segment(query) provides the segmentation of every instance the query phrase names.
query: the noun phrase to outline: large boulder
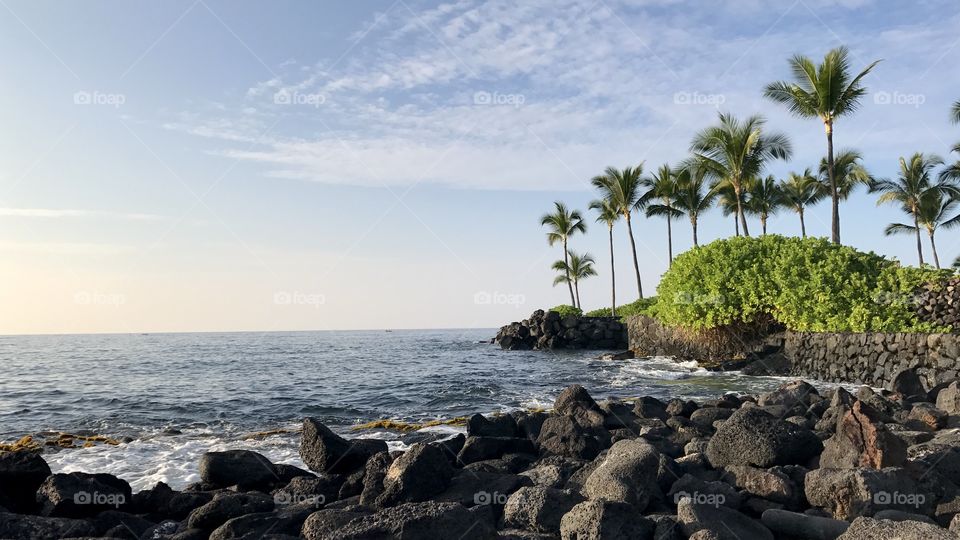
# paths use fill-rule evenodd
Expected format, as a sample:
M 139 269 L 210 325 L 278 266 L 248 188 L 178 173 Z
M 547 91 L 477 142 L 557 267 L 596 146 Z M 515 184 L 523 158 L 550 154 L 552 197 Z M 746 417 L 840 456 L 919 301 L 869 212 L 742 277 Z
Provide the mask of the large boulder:
M 936 404 L 937 408 L 942 410 L 949 414 L 954 415 L 960 414 L 960 381 L 953 381 L 945 388 L 941 389 L 936 398 Z
M 583 491 L 586 496 L 592 500 L 603 500 L 628 503 L 635 506 L 640 511 L 644 510 L 652 497 L 660 492 L 657 482 L 657 472 L 660 466 L 660 453 L 644 439 L 620 440 L 610 448 L 602 462 L 586 480 Z
M 365 470 L 363 478 L 363 486 L 359 502 L 364 505 L 373 506 L 384 491 L 384 482 L 389 468 L 393 461 L 393 458 L 389 452 L 379 452 L 371 457 L 365 465 Z
M 657 419 L 665 421 L 669 416 L 666 411 L 666 404 L 655 398 L 646 396 L 637 399 L 634 404 L 634 414 L 640 418 L 651 419 Z
M 273 498 L 263 493 L 254 491 L 246 493 L 234 493 L 226 492 L 218 493 L 210 502 L 199 507 L 191 512 L 186 521 L 189 528 L 211 531 L 233 518 L 252 513 L 267 512 L 273 510 L 275 504 Z
M 293 478 L 282 488 L 273 491 L 274 503 L 279 506 L 285 506 L 299 504 L 311 504 L 319 506 L 336 500 L 345 478 L 339 475 L 324 475 L 319 477 L 309 476 L 298 476 Z
M 774 540 L 773 534 L 762 524 L 737 511 L 733 510 L 721 505 L 709 504 L 696 504 L 692 498 L 684 498 L 679 501 L 677 511 L 678 520 L 685 534 L 692 538 L 696 534 L 702 534 L 705 530 L 709 538 L 715 538 L 719 540 Z
M 303 429 L 299 452 L 305 464 L 312 470 L 316 472 L 343 474 L 348 474 L 362 468 L 370 457 L 376 453 L 389 450 L 385 441 L 370 439 L 357 439 L 347 440 L 334 433 L 324 425 L 315 419 L 306 417 L 303 424 Z
M 313 505 L 294 505 L 272 512 L 252 513 L 233 518 L 214 530 L 208 540 L 260 539 L 265 538 L 295 538 L 299 535 L 306 520 L 316 509 Z
M 762 407 L 773 406 L 779 406 L 787 410 L 798 408 L 805 410 L 810 403 L 812 398 L 819 399 L 819 395 L 814 386 L 802 380 L 798 380 L 783 384 L 775 390 L 766 394 L 761 395 L 757 400 L 757 404 Z
M 725 470 L 722 480 L 751 495 L 779 503 L 788 504 L 797 500 L 798 494 L 796 485 L 787 475 L 774 469 L 766 470 L 744 465 L 738 466 L 728 466 Z
M 104 511 L 124 509 L 132 500 L 131 488 L 127 482 L 110 474 L 91 474 L 76 472 L 53 474 L 46 479 L 38 489 L 36 496 L 40 507 L 40 513 L 45 516 L 56 517 L 71 517 L 75 518 L 90 517 Z
M 604 445 L 601 439 L 592 431 L 588 431 L 572 418 L 565 416 L 551 416 L 542 425 L 537 442 L 542 454 L 555 455 L 578 459 L 593 459 L 599 454 Z
M 179 521 L 184 519 L 195 509 L 212 500 L 213 494 L 209 492 L 179 491 L 174 491 L 166 483 L 158 482 L 154 487 L 134 494 L 133 499 L 133 506 L 136 513 L 145 515 L 154 521 L 174 520 Z
M 245 450 L 229 450 L 221 452 L 209 452 L 202 454 L 199 465 L 201 480 L 206 484 L 220 488 L 236 485 L 243 489 L 265 488 L 281 482 L 274 465 L 264 456 L 256 452 Z
M 336 538 L 342 540 L 381 539 L 379 538 L 412 539 L 428 538 L 439 540 L 460 540 L 466 538 L 482 540 L 491 540 L 497 537 L 496 531 L 490 520 L 477 517 L 460 504 L 454 503 L 420 502 L 422 503 L 408 503 L 379 511 L 374 514 L 361 516 L 351 520 L 331 534 L 321 538 Z
M 0 538 L 9 539 L 45 539 L 94 537 L 98 536 L 96 528 L 93 524 L 85 520 L 78 519 L 46 517 L 0 512 Z
M 539 532 L 557 534 L 560 530 L 562 517 L 575 506 L 585 499 L 579 494 L 569 490 L 562 490 L 537 486 L 522 487 L 514 493 L 507 499 L 504 509 L 504 521 L 507 526 Z
M 852 523 L 845 533 L 838 537 L 837 540 L 887 540 L 891 539 L 902 540 L 956 540 L 958 535 L 937 526 L 917 521 L 896 521 L 863 517 L 857 517 Z
M 603 427 L 605 420 L 604 413 L 596 402 L 582 386 L 575 384 L 564 389 L 555 400 L 554 409 L 555 413 L 573 418 L 578 424 L 586 428 L 592 428 Z
M 0 506 L 13 512 L 24 513 L 31 513 L 36 505 L 35 495 L 38 488 L 51 473 L 50 467 L 39 454 L 28 452 L 10 452 L 0 451 Z
M 383 480 L 384 492 L 377 500 L 378 506 L 390 506 L 405 502 L 422 502 L 444 491 L 449 485 L 455 471 L 441 450 L 430 444 L 416 443 L 401 456 L 391 463 Z
M 927 391 L 924 387 L 920 377 L 915 368 L 901 370 L 901 371 L 895 374 L 890 383 L 890 390 L 901 395 L 907 402 L 926 401 L 927 397 Z
M 561 518 L 560 532 L 562 540 L 652 540 L 656 525 L 646 518 L 638 516 L 636 508 L 626 503 L 603 501 L 586 501 L 576 505 Z
M 486 417 L 480 414 L 475 414 L 469 418 L 467 425 L 467 436 L 474 436 L 497 437 L 514 437 L 518 436 L 518 428 L 517 423 L 513 416 L 504 414 L 490 417 Z
M 745 407 L 738 410 L 720 425 L 708 444 L 706 455 L 711 464 L 716 468 L 731 465 L 750 465 L 763 468 L 780 465 L 804 464 L 822 451 L 822 443 L 813 432 L 775 417 L 766 412 L 755 407 Z
M 821 467 L 830 468 L 844 468 L 867 467 L 876 469 L 903 465 L 907 456 L 907 446 L 904 440 L 886 428 L 881 413 L 864 402 L 856 400 L 848 412 L 844 414 L 836 428 L 836 433 L 826 441 L 820 460 Z
M 303 524 L 300 535 L 307 540 L 329 540 L 337 530 L 346 525 L 351 521 L 355 519 L 364 517 L 369 514 L 365 512 L 335 509 L 323 509 L 310 514 Z
M 468 507 L 489 505 L 498 508 L 502 508 L 509 496 L 521 487 L 532 485 L 530 479 L 524 476 L 513 474 L 506 474 L 477 471 L 461 471 L 452 478 L 449 488 L 432 499 L 438 502 L 456 502 Z
M 726 506 L 735 510 L 741 509 L 742 497 L 731 485 L 724 482 L 704 480 L 687 473 L 674 482 L 667 493 L 668 499 L 677 505 L 681 499 L 691 498 L 695 504 L 716 504 Z
M 880 470 L 864 468 L 854 469 L 825 469 L 821 468 L 808 472 L 804 480 L 805 495 L 810 504 L 829 512 L 835 519 L 848 520 L 861 516 L 869 516 L 878 511 L 888 509 L 922 513 L 934 502 L 931 494 L 922 492 L 906 470 L 901 468 L 889 468 Z

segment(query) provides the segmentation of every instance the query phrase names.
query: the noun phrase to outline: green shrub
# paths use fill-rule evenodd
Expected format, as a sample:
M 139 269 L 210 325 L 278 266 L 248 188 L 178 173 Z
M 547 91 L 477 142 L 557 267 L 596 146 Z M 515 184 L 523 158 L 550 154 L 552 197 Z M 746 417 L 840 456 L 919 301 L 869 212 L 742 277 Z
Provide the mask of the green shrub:
M 582 309 L 569 305 L 560 305 L 552 308 L 547 311 L 554 311 L 559 313 L 563 317 L 568 315 L 581 316 L 583 315 Z
M 757 238 L 735 238 L 719 240 L 678 255 L 658 286 L 658 301 L 650 310 L 665 324 L 699 330 L 761 321 L 771 318 L 792 330 L 825 332 L 904 331 L 932 331 L 934 327 L 917 321 L 910 303 L 914 289 L 922 283 L 939 280 L 949 273 L 930 269 L 902 267 L 895 261 L 816 238 L 804 239 L 769 235 Z
M 616 313 L 618 317 L 624 317 L 643 314 L 649 315 L 652 307 L 656 301 L 656 296 L 652 297 L 641 299 L 631 303 L 618 306 Z M 590 317 L 611 317 L 611 308 L 599 308 L 586 313 L 585 316 Z

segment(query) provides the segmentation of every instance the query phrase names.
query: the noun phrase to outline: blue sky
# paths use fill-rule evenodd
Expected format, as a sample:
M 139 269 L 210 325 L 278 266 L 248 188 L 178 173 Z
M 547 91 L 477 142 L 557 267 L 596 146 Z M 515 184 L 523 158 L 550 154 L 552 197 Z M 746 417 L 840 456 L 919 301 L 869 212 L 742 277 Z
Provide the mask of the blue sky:
M 837 123 L 836 146 L 858 148 L 875 176 L 892 176 L 899 156 L 921 151 L 942 154 L 960 139 L 960 127 L 948 123 L 948 107 L 960 97 L 960 13 L 954 1 L 884 2 L 877 0 L 720 1 L 710 4 L 678 0 L 479 2 L 283 2 L 169 1 L 158 3 L 0 1 L 0 45 L 4 54 L 0 91 L 0 291 L 0 333 L 257 330 L 495 326 L 565 301 L 565 288 L 552 288 L 549 265 L 561 253 L 547 246 L 537 218 L 557 199 L 584 210 L 591 197 L 588 180 L 609 164 L 621 167 L 645 161 L 647 171 L 684 158 L 693 132 L 714 122 L 718 109 L 740 115 L 764 113 L 771 129 L 790 134 L 796 151 L 792 162 L 774 164 L 768 172 L 779 176 L 815 164 L 824 152 L 823 128 L 815 121 L 797 119 L 760 96 L 765 83 L 790 76 L 785 59 L 797 52 L 820 58 L 831 46 L 848 45 L 858 68 L 876 59 L 884 60 L 866 82 L 871 92 L 856 115 Z M 883 225 L 903 219 L 896 207 L 876 208 L 874 197 L 861 192 L 843 205 L 843 242 L 916 263 L 910 237 L 883 237 Z M 666 265 L 665 222 L 642 219 L 636 228 L 645 287 L 651 291 Z M 571 247 L 594 254 L 600 275 L 582 286 L 585 306 L 605 306 L 608 296 L 606 230 L 595 225 Z M 634 300 L 627 241 L 623 228 L 616 232 L 620 299 Z M 733 223 L 714 211 L 701 223 L 701 242 L 732 234 Z M 828 204 L 810 211 L 808 231 L 827 235 Z M 772 233 L 797 234 L 797 216 L 785 212 L 770 223 Z M 942 232 L 938 242 L 943 261 L 960 254 L 956 233 Z M 676 224 L 676 252 L 690 247 L 689 225 Z

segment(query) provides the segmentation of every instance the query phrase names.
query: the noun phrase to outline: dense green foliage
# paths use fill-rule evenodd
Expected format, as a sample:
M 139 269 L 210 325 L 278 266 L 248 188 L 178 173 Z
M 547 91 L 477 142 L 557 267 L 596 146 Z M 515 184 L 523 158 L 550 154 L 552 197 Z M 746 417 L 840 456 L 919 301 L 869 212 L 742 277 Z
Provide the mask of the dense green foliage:
M 628 304 L 622 305 L 617 307 L 617 317 L 627 317 L 637 315 L 652 315 L 652 308 L 656 303 L 658 297 L 654 296 L 649 298 L 640 299 Z M 611 316 L 611 308 L 600 308 L 586 313 L 585 315 L 589 317 L 607 317 Z
M 566 315 L 582 316 L 583 313 L 581 309 L 570 305 L 559 305 L 547 310 L 557 312 L 563 317 L 568 316 Z
M 951 272 L 925 268 L 902 267 L 896 261 L 817 238 L 804 239 L 771 235 L 758 238 L 735 238 L 720 240 L 679 255 L 670 270 L 664 275 L 658 288 L 658 300 L 653 309 L 657 318 L 666 324 L 694 329 L 706 329 L 758 321 L 771 317 L 791 330 L 824 332 L 905 331 L 935 331 L 933 327 L 916 319 L 911 306 L 914 291 L 919 285 L 949 276 Z

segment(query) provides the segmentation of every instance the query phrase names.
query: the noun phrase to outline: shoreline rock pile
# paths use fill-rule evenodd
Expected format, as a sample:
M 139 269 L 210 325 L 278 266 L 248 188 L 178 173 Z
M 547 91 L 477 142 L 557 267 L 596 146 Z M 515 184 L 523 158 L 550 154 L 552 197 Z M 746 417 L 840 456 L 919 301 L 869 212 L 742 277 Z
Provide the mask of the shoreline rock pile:
M 517 322 L 513 322 L 500 328 L 494 340 L 504 350 L 591 349 L 627 349 L 627 332 L 625 324 L 617 317 L 588 317 L 572 315 L 561 316 L 559 312 L 551 311 L 537 310 L 527 319 Z
M 311 471 L 269 462 L 263 455 L 244 450 L 205 453 L 200 463 L 200 482 L 178 492 L 163 484 L 134 494 L 126 482 L 108 474 L 52 473 L 39 454 L 0 452 L 0 538 L 57 538 L 74 537 L 176 539 L 288 538 L 325 539 L 508 539 L 743 540 L 748 539 L 853 540 L 891 538 L 934 540 L 960 536 L 960 381 L 929 390 L 907 371 L 882 393 L 863 387 L 854 394 L 840 388 L 823 394 L 805 381 L 789 382 L 762 396 L 726 395 L 700 403 L 679 399 L 595 400 L 579 385 L 568 386 L 557 398 L 552 412 L 519 411 L 508 415 L 470 417 L 465 436 L 413 444 L 406 452 L 390 452 L 381 440 L 344 439 L 313 418 L 305 419 L 300 454 Z
M 921 288 L 916 296 L 916 312 L 919 319 L 939 326 L 952 328 L 954 332 L 960 332 L 960 277 L 956 277 L 938 285 L 930 284 Z

